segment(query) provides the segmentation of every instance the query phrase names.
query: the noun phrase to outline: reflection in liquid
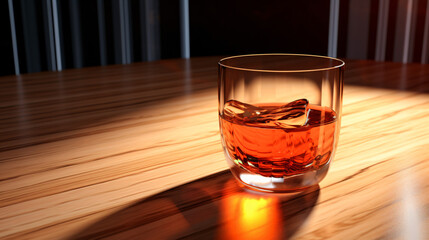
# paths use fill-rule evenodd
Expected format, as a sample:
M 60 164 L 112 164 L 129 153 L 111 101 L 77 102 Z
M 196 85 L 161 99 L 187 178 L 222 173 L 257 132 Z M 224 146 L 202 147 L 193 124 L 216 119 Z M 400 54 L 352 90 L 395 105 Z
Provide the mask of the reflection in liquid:
M 222 220 L 227 222 L 221 230 L 222 235 L 221 238 L 234 239 L 279 239 L 282 234 L 282 223 L 280 203 L 276 197 L 268 195 L 259 195 L 246 192 L 240 192 L 222 200 L 221 213 Z

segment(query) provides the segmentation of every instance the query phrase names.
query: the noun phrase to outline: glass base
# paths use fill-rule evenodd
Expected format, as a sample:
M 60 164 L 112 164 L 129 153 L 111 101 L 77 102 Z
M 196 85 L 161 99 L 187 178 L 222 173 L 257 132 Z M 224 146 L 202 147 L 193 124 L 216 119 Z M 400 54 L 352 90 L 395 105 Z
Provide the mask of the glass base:
M 251 172 L 237 165 L 233 164 L 230 165 L 230 169 L 235 178 L 245 187 L 253 190 L 267 192 L 295 192 L 302 191 L 310 187 L 318 184 L 326 175 L 329 169 L 330 161 L 329 161 L 324 165 L 316 170 L 309 171 L 305 173 L 289 176 L 279 178 L 273 177 L 265 177 L 261 175 Z

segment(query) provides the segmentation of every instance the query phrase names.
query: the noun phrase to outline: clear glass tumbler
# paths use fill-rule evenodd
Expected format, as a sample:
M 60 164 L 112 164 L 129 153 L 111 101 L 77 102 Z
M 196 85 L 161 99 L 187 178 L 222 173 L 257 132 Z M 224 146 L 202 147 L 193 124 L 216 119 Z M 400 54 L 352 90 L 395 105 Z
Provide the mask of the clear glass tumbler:
M 338 59 L 321 56 L 294 54 L 256 54 L 224 58 L 219 61 L 219 117 L 222 142 L 225 155 L 231 171 L 237 180 L 247 187 L 255 190 L 273 192 L 288 192 L 299 191 L 317 184 L 325 177 L 335 153 L 340 127 L 343 85 L 344 62 Z

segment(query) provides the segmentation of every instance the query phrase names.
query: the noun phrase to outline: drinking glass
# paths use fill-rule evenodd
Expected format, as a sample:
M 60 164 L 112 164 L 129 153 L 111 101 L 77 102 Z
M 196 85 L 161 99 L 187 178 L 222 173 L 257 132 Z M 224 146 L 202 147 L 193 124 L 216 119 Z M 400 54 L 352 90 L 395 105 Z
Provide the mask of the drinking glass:
M 297 54 L 256 54 L 229 57 L 219 60 L 218 92 L 220 129 L 223 148 L 227 162 L 234 177 L 246 187 L 256 190 L 271 192 L 287 192 L 300 191 L 319 183 L 326 175 L 334 155 L 338 140 L 340 127 L 343 85 L 344 62 L 339 59 L 321 56 Z

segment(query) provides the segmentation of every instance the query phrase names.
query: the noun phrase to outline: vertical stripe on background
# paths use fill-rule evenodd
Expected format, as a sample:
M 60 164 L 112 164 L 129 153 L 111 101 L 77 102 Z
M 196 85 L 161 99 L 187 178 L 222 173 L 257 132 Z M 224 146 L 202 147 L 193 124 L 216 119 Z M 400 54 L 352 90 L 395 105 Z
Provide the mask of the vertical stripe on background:
M 147 36 L 147 20 L 146 14 L 147 16 L 146 9 L 146 0 L 140 0 L 139 3 L 139 11 L 140 29 L 141 47 L 141 51 L 142 61 L 148 61 L 148 56 L 147 41 L 148 43 Z
M 152 61 L 160 59 L 161 55 L 160 40 L 159 5 L 158 0 L 140 0 L 140 18 L 142 46 L 142 60 L 147 61 Z
M 125 14 L 124 12 L 126 11 L 124 5 L 124 0 L 119 0 L 119 12 L 120 30 L 120 39 L 121 53 L 121 60 L 122 64 L 126 64 L 128 63 L 126 47 L 126 43 L 125 22 Z
M 347 36 L 347 42 L 346 57 L 354 59 L 367 59 L 369 34 L 370 14 L 371 5 L 370 1 L 350 0 L 349 3 L 348 29 Z
M 98 21 L 99 37 L 99 41 L 100 61 L 100 65 L 107 65 L 107 57 L 106 38 L 105 21 L 104 4 L 104 0 L 97 0 L 97 13 Z
M 405 63 L 409 62 L 410 56 L 412 52 L 413 51 L 410 51 L 413 40 L 412 32 L 412 20 L 413 4 L 414 0 L 409 0 L 407 1 L 406 12 L 406 17 L 405 28 L 404 41 L 402 57 L 402 62 Z
M 180 20 L 181 40 L 181 57 L 184 58 L 190 58 L 190 38 L 189 17 L 189 0 L 180 0 Z M 331 4 L 332 6 L 332 2 L 337 2 L 340 0 L 331 0 Z M 337 24 L 338 22 L 338 13 L 337 15 Z
M 127 64 L 131 62 L 131 53 L 130 20 L 129 16 L 130 12 L 129 9 L 128 0 L 114 0 L 112 3 L 113 26 L 113 30 L 115 57 L 115 64 Z
M 131 18 L 130 1 L 128 0 L 123 0 L 123 18 L 124 24 L 125 42 L 126 60 L 128 64 L 132 62 L 132 38 L 131 27 L 132 21 L 131 23 Z
M 115 3 L 117 3 L 118 9 L 113 3 L 114 21 L 113 19 L 114 25 L 114 34 L 120 34 L 116 39 L 115 37 L 116 42 L 116 46 L 115 55 L 116 63 L 127 64 L 131 63 L 131 47 L 130 16 L 129 5 L 128 0 L 119 0 Z
M 23 40 L 24 43 L 26 67 L 27 72 L 37 72 L 41 71 L 41 60 L 39 40 L 39 27 L 37 21 L 36 8 L 35 1 L 31 0 L 21 0 L 20 2 L 22 14 Z
M 394 59 L 394 55 L 396 51 L 396 41 L 395 37 L 397 26 L 397 18 L 398 12 L 399 0 L 389 0 L 388 22 L 387 31 L 386 49 L 385 56 L 385 61 L 393 61 Z
M 55 48 L 55 42 L 53 26 L 52 9 L 52 4 L 51 0 L 45 0 L 41 3 L 43 3 L 43 12 L 45 23 L 45 33 L 46 41 L 45 41 L 48 66 L 48 69 L 52 71 L 56 71 L 56 67 Z
M 115 0 L 113 1 L 112 2 L 112 10 L 111 8 L 112 14 L 112 19 L 114 49 L 114 63 L 117 64 L 123 64 L 122 51 L 122 35 L 121 30 L 120 9 L 120 0 Z
M 338 31 L 337 52 L 337 56 L 344 57 L 346 57 L 347 48 L 348 36 L 348 25 L 349 5 L 349 1 L 341 1 L 341 3 L 339 7 L 339 24 Z
M 380 0 L 379 3 L 377 26 L 376 46 L 375 59 L 375 60 L 380 61 L 384 61 L 386 56 L 386 42 L 387 38 L 388 20 L 389 4 L 389 0 Z
M 422 50 L 421 63 L 424 64 L 429 63 L 429 0 L 427 0 L 425 18 L 424 30 L 423 45 Z
M 393 61 L 406 63 L 408 60 L 408 56 L 410 51 L 409 46 L 410 48 L 411 32 L 412 10 L 413 0 L 399 0 L 398 3 L 396 19 L 395 33 L 394 36 Z
M 72 46 L 73 62 L 74 68 L 79 68 L 83 67 L 83 61 L 82 48 L 81 35 L 80 18 L 79 1 L 77 0 L 72 0 L 70 1 L 69 2 L 70 22 L 71 30 Z
M 337 45 L 338 37 L 339 17 L 339 4 L 340 4 L 339 0 L 331 0 L 330 3 L 330 10 L 329 29 L 328 50 L 328 56 L 333 57 L 337 57 Z
M 10 21 L 11 34 L 12 42 L 13 54 L 14 62 L 15 74 L 17 75 L 21 74 L 20 73 L 19 61 L 17 44 L 16 31 L 14 14 L 13 2 L 12 0 L 8 0 L 9 17 Z
M 61 50 L 60 39 L 59 24 L 58 11 L 58 7 L 57 0 L 52 0 L 52 7 L 54 32 L 55 40 L 55 44 L 56 62 L 57 70 L 60 71 L 62 70 L 62 65 Z

